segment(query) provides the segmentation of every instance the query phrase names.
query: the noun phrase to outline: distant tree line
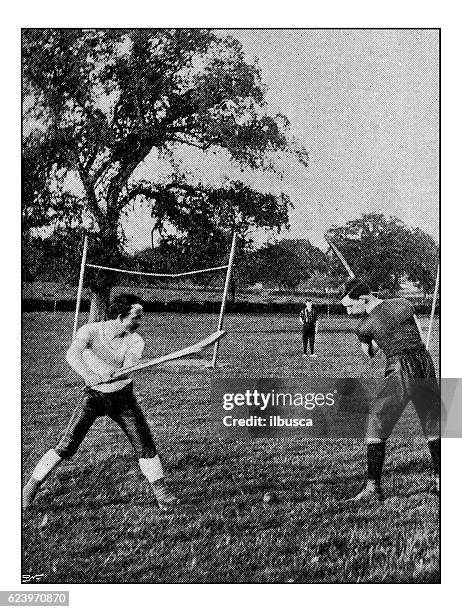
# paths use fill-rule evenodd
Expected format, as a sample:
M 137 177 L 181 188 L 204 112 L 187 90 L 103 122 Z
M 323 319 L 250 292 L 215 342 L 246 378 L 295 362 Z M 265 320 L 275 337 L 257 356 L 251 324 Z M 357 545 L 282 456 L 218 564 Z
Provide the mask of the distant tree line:
M 418 228 L 411 228 L 395 217 L 388 218 L 379 214 L 367 214 L 340 227 L 332 227 L 328 234 L 342 252 L 357 276 L 367 276 L 374 291 L 396 292 L 403 280 L 408 280 L 425 293 L 433 291 L 438 259 L 438 246 L 432 237 Z M 292 291 L 302 288 L 338 288 L 345 280 L 345 271 L 335 256 L 315 246 L 307 239 L 272 239 L 257 247 L 249 238 L 240 234 L 235 263 L 234 281 L 239 289 L 255 286 L 283 291 Z M 155 248 L 147 248 L 132 254 L 125 253 L 117 261 L 118 266 L 142 272 L 176 272 L 226 264 L 229 253 L 230 231 L 219 230 L 217 225 L 197 225 L 194 231 L 162 236 Z M 26 231 L 23 240 L 23 281 L 44 280 L 75 284 L 78 276 L 83 236 L 81 229 L 61 228 L 54 231 L 47 237 L 33 236 Z M 192 277 L 191 282 L 204 286 L 217 286 L 217 275 L 211 274 Z M 159 281 L 143 277 L 143 283 L 154 284 Z M 118 279 L 115 275 L 114 282 L 127 283 L 127 276 Z M 142 277 L 132 277 L 132 282 L 139 283 Z

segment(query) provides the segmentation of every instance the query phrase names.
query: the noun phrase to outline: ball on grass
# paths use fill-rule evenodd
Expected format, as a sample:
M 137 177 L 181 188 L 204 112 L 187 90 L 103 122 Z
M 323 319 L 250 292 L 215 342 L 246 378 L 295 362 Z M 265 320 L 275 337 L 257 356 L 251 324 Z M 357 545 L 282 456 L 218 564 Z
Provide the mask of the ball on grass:
M 275 493 L 273 492 L 265 492 L 263 496 L 263 504 L 267 505 L 276 504 L 277 502 L 277 497 Z

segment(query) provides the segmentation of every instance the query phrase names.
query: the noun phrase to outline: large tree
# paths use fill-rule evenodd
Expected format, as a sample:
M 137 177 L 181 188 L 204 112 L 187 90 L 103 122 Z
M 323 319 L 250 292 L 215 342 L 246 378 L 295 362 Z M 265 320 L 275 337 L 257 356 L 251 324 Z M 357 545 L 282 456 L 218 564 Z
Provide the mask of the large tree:
M 265 105 L 265 88 L 257 65 L 246 62 L 240 43 L 231 37 L 221 37 L 208 30 L 189 29 L 131 30 L 88 30 L 30 29 L 23 32 L 23 59 L 25 134 L 23 145 L 23 211 L 29 227 L 65 222 L 71 225 L 89 218 L 92 235 L 92 257 L 101 264 L 114 265 L 122 255 L 123 241 L 121 218 L 138 197 L 151 203 L 155 226 L 160 230 L 169 226 L 185 235 L 194 230 L 200 198 L 207 203 L 203 219 L 214 219 L 221 205 L 222 188 L 233 194 L 234 209 L 229 206 L 239 224 L 249 200 L 239 197 L 243 186 L 232 184 L 223 187 L 194 185 L 180 172 L 174 172 L 168 180 L 136 180 L 135 170 L 153 151 L 168 158 L 180 144 L 205 151 L 226 150 L 230 161 L 243 168 L 275 172 L 275 153 L 295 153 L 301 163 L 306 164 L 306 152 L 288 138 L 288 120 L 282 115 L 270 116 Z M 287 222 L 288 198 L 265 195 L 260 202 L 252 189 L 250 201 L 265 209 L 264 225 L 278 229 Z M 100 273 L 91 276 L 92 303 L 91 318 L 101 316 L 112 284 L 111 277 Z M 80 190 L 79 207 L 73 197 Z
M 418 228 L 407 227 L 398 217 L 387 217 L 382 214 L 364 214 L 359 218 L 348 222 L 343 226 L 333 227 L 327 232 L 344 256 L 356 275 L 362 275 L 368 278 L 374 290 L 387 290 L 395 293 L 404 277 L 410 279 L 426 293 L 434 288 L 438 258 L 438 246 L 432 237 Z M 340 274 L 345 273 L 340 263 L 333 257 L 333 269 Z

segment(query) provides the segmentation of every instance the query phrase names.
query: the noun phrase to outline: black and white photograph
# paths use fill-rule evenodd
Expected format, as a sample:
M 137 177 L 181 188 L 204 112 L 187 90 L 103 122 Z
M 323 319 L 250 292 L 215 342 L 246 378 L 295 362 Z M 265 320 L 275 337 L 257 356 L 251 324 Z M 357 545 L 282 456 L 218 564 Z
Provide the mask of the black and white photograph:
M 139 584 L 441 584 L 440 261 L 440 27 L 432 27 L 232 28 L 25 27 L 21 29 L 21 572 L 20 587 L 48 585 Z

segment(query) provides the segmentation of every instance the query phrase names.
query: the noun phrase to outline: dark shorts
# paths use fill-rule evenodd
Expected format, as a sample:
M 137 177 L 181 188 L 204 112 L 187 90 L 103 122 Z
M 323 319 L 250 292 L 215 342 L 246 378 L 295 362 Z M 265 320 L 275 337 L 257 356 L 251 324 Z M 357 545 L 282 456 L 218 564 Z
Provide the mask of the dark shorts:
M 386 367 L 385 376 L 376 398 L 373 402 L 368 421 L 367 439 L 387 439 L 391 434 L 393 429 L 409 401 L 412 401 L 421 423 L 424 434 L 428 437 L 436 437 L 440 435 L 440 413 L 441 407 L 440 392 L 435 373 L 433 362 L 427 350 L 423 348 L 400 355 L 388 358 Z
M 58 455 L 63 458 L 69 458 L 75 453 L 96 419 L 101 416 L 108 416 L 116 422 L 126 434 L 135 451 L 136 455 L 140 458 L 154 457 L 157 452 L 148 424 L 133 392 L 133 386 L 130 384 L 119 391 L 112 393 L 103 393 L 90 388 L 85 388 L 82 396 L 70 419 L 67 428 L 55 450 Z

